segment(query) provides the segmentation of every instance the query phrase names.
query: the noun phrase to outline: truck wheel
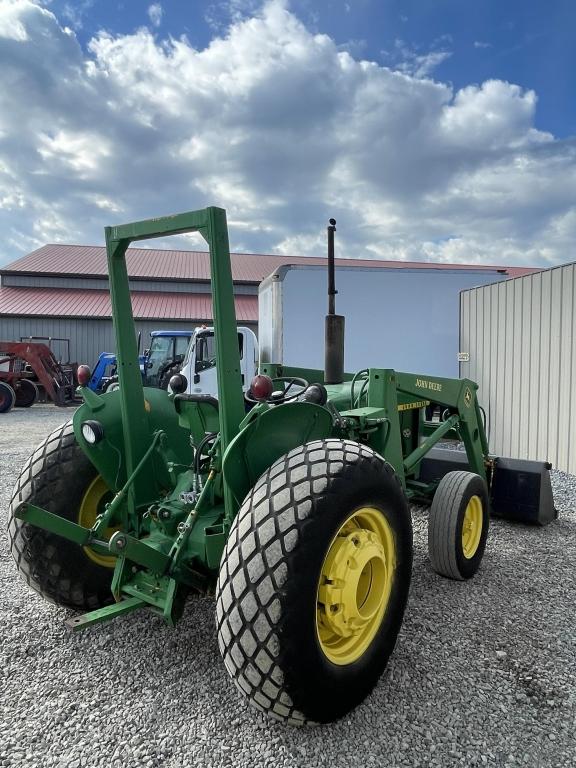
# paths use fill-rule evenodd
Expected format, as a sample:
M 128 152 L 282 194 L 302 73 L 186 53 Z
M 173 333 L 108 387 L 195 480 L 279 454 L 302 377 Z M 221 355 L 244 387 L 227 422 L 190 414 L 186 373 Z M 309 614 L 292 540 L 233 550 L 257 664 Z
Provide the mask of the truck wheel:
M 246 498 L 232 526 L 220 566 L 216 612 L 219 647 L 230 676 L 253 705 L 275 718 L 295 724 L 333 721 L 351 710 L 367 696 L 378 680 L 393 649 L 402 621 L 410 584 L 412 557 L 412 530 L 410 514 L 402 488 L 390 465 L 370 448 L 348 440 L 318 440 L 296 448 L 277 460 L 260 478 Z
M 38 389 L 33 381 L 25 379 L 21 379 L 15 387 L 15 403 L 16 407 L 30 407 L 38 400 Z
M 458 580 L 464 580 L 473 576 L 479 568 L 485 549 L 489 526 L 489 506 L 488 493 L 485 481 L 478 475 L 465 471 L 454 471 L 448 473 L 442 478 L 434 495 L 429 515 L 428 530 L 428 545 L 429 555 L 433 569 L 441 575 Z
M 14 489 L 9 511 L 8 533 L 11 553 L 21 574 L 29 586 L 48 600 L 61 605 L 82 610 L 92 610 L 112 602 L 111 586 L 114 558 L 103 556 L 89 548 L 84 548 L 52 533 L 14 518 L 15 511 L 22 502 L 28 502 L 69 520 L 85 525 L 92 525 L 97 512 L 112 495 L 93 466 L 77 444 L 72 428 L 72 422 L 68 422 L 56 430 L 41 443 L 25 464 Z
M 0 382 L 0 413 L 5 413 L 12 409 L 14 405 L 16 397 L 15 393 L 13 389 L 10 385 L 5 382 Z

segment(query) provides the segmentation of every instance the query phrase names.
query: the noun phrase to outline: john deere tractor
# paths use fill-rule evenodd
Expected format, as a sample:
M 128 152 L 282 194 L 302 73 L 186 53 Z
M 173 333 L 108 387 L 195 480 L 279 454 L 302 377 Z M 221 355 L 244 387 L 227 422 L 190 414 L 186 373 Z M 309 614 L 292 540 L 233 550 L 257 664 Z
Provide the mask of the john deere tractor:
M 246 398 L 243 394 L 225 211 L 213 208 L 105 229 L 121 388 L 99 396 L 89 388 L 90 370 L 81 366 L 77 375 L 83 400 L 72 421 L 48 436 L 22 469 L 11 503 L 9 527 L 12 553 L 27 584 L 47 599 L 76 611 L 66 623 L 75 631 L 138 609 L 148 609 L 175 625 L 189 596 L 216 593 L 216 633 L 224 663 L 237 688 L 258 708 L 275 718 L 296 724 L 333 721 L 360 703 L 378 681 L 396 642 L 408 598 L 412 565 L 411 501 L 430 503 L 429 546 L 431 565 L 442 576 L 465 581 L 477 572 L 485 549 L 490 512 L 542 523 L 554 517 L 547 464 L 498 459 L 490 455 L 474 383 L 378 368 L 343 373 L 343 318 L 335 313 L 332 271 L 325 370 L 295 369 L 272 363 L 261 367 Z M 219 397 L 187 394 L 183 375 L 172 376 L 169 392 L 142 386 L 124 254 L 132 241 L 197 230 L 209 245 Z M 466 452 L 433 449 L 445 437 L 462 441 Z M 430 404 L 442 410 L 440 421 L 426 422 Z M 329 227 L 329 255 L 333 256 L 333 223 Z

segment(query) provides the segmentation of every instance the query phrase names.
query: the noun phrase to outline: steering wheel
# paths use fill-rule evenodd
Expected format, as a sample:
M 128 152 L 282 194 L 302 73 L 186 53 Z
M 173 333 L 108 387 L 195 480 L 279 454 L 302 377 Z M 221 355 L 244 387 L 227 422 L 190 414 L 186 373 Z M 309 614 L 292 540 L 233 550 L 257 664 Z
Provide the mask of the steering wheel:
M 281 404 L 295 399 L 301 395 L 303 391 L 309 387 L 309 382 L 303 378 L 297 377 L 278 377 L 270 379 L 273 384 L 280 383 L 284 385 L 282 390 L 275 390 L 268 398 L 262 399 L 257 399 L 252 396 L 249 389 L 245 394 L 245 399 L 251 403 L 258 404 L 262 402 L 266 402 L 270 404 Z M 295 385 L 301 388 L 288 397 L 288 391 Z

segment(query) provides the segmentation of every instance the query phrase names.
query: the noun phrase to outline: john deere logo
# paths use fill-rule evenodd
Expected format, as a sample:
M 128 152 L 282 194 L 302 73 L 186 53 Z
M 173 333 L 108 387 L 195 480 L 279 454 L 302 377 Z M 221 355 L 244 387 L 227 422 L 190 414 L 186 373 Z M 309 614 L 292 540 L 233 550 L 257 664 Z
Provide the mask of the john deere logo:
M 466 407 L 470 407 L 470 406 L 472 402 L 472 393 L 469 387 L 467 387 L 464 394 L 464 402 Z

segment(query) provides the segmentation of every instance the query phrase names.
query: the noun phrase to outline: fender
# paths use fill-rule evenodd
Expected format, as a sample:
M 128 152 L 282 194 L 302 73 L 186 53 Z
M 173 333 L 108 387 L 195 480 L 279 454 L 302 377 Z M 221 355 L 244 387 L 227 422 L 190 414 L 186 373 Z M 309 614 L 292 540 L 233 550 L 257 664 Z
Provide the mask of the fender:
M 264 471 L 280 457 L 294 448 L 307 442 L 332 436 L 333 424 L 331 415 L 326 408 L 312 403 L 299 401 L 271 407 L 252 419 L 231 442 L 223 458 L 223 474 L 225 482 L 231 490 L 238 509 L 247 494 Z

